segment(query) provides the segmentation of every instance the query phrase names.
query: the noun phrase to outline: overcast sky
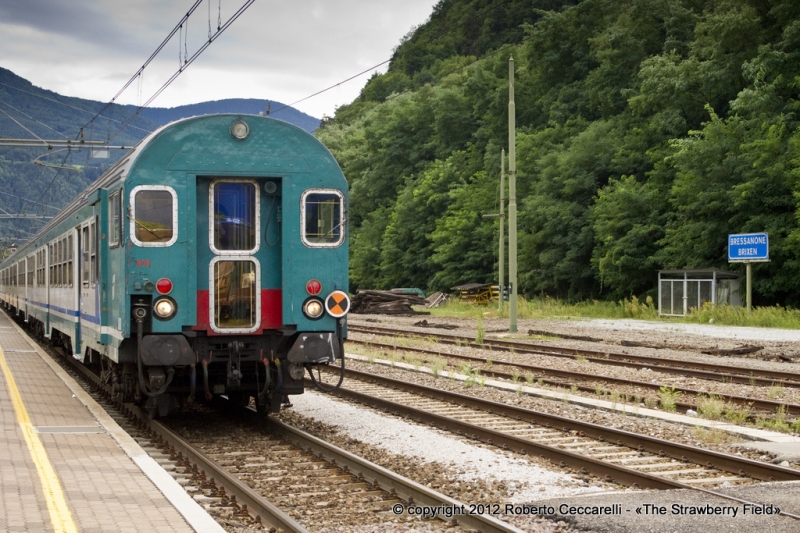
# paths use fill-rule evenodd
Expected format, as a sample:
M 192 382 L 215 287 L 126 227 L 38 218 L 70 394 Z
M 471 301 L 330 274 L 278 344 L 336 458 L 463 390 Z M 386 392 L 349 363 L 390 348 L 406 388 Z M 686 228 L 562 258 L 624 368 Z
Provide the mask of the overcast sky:
M 223 33 L 152 103 L 150 107 L 168 107 L 227 98 L 260 98 L 291 104 L 390 58 L 393 49 L 413 27 L 425 22 L 439 0 L 257 0 Z M 106 102 L 134 75 L 196 1 L 187 0 L 0 0 L 0 65 L 38 86 L 62 94 Z M 122 104 L 144 104 L 179 68 L 179 53 L 191 55 L 208 39 L 210 7 L 212 32 L 216 31 L 220 11 L 223 25 L 247 0 L 203 0 L 188 21 L 188 40 L 182 45 L 177 34 L 145 71 L 142 82 L 135 82 L 116 101 Z M 320 119 L 325 114 L 332 116 L 337 106 L 353 101 L 370 76 L 365 75 L 296 105 L 297 109 Z

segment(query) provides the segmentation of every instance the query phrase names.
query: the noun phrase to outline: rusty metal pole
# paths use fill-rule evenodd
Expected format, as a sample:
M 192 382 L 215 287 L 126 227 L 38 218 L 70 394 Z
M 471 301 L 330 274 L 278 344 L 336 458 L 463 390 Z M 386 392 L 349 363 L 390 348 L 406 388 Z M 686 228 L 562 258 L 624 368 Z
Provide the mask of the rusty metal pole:
M 501 153 L 500 191 L 500 202 L 499 217 L 500 221 L 499 240 L 499 297 L 498 312 L 502 313 L 504 302 L 503 294 L 505 279 L 505 234 L 504 230 L 505 222 L 504 208 L 505 198 L 505 148 Z
M 510 56 L 509 63 L 509 167 L 508 173 L 509 177 L 509 284 L 511 289 L 509 299 L 509 330 L 513 333 L 517 332 L 517 296 L 518 292 L 517 273 L 517 216 L 516 193 L 515 131 L 514 73 L 514 59 Z

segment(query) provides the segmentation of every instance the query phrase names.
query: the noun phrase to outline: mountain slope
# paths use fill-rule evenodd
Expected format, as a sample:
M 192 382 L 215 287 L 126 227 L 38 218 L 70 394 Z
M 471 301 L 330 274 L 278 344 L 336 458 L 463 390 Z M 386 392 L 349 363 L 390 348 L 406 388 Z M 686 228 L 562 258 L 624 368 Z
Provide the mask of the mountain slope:
M 793 0 L 630 0 L 622 3 L 605 0 L 440 0 L 429 20 L 400 42 L 387 73 L 372 77 L 358 98 L 325 121 L 317 136 L 334 152 L 351 184 L 351 288 L 421 287 L 440 291 L 467 282 L 497 282 L 498 219 L 482 216 L 497 212 L 501 149 L 507 148 L 509 58 L 515 59 L 515 83 L 519 276 L 518 287 L 526 296 L 544 295 L 577 300 L 657 296 L 656 269 L 717 268 L 743 272 L 743 265 L 727 263 L 727 234 L 768 231 L 771 262 L 753 265 L 756 304 L 800 305 L 800 2 Z

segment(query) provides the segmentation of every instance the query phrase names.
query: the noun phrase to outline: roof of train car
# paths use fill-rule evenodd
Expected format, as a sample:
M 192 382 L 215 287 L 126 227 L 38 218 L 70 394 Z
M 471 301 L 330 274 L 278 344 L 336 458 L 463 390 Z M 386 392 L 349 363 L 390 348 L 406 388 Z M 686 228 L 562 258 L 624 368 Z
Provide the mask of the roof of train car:
M 71 201 L 52 219 L 18 249 L 16 253 L 0 261 L 0 266 L 9 263 L 13 263 L 30 254 L 34 250 L 27 250 L 33 243 L 69 218 L 72 213 L 83 205 L 87 198 L 95 191 L 103 188 L 120 177 L 124 178 L 141 153 L 163 133 L 167 130 L 192 121 L 219 118 L 252 118 L 273 121 L 309 137 L 318 143 L 320 147 L 325 147 L 317 139 L 303 129 L 282 120 L 264 116 L 229 113 L 224 114 L 202 115 L 184 118 L 169 123 L 158 128 L 145 137 L 110 168 Z

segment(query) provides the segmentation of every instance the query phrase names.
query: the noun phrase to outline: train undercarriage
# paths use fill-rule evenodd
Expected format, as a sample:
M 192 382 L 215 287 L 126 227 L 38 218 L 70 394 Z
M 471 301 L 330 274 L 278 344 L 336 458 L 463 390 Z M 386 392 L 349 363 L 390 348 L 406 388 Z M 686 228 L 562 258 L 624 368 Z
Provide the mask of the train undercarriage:
M 158 335 L 137 334 L 137 338 L 125 339 L 119 349 L 119 360 L 115 361 L 89 347 L 83 355 L 83 363 L 92 368 L 113 391 L 117 401 L 135 403 L 145 409 L 152 417 L 165 416 L 171 411 L 199 401 L 209 401 L 220 396 L 240 406 L 252 405 L 260 414 L 277 413 L 284 406 L 290 405 L 289 396 L 304 393 L 306 371 L 315 385 L 322 392 L 334 391 L 341 383 L 344 365 L 334 373 L 322 372 L 322 368 L 340 359 L 343 352 L 340 332 L 297 333 L 276 331 L 264 335 L 250 336 Z M 39 339 L 58 349 L 63 355 L 74 354 L 71 336 L 52 328 L 50 337 L 46 339 L 44 323 L 31 317 L 27 322 L 24 315 L 11 308 L 11 313 Z

